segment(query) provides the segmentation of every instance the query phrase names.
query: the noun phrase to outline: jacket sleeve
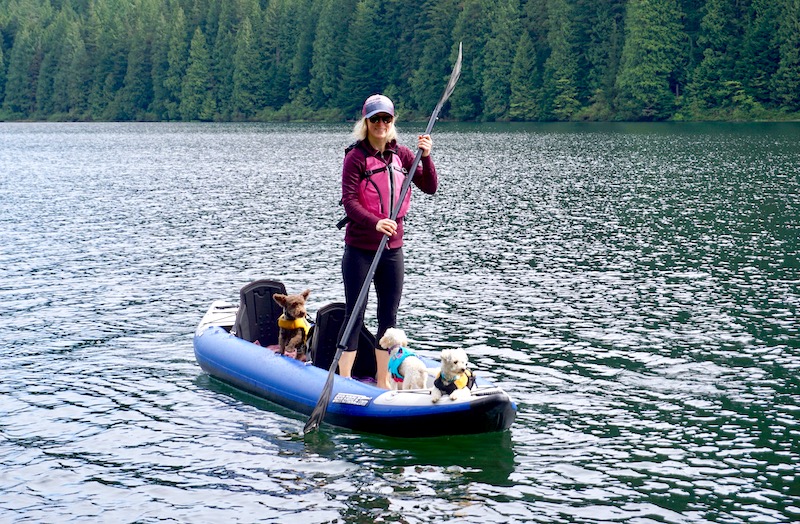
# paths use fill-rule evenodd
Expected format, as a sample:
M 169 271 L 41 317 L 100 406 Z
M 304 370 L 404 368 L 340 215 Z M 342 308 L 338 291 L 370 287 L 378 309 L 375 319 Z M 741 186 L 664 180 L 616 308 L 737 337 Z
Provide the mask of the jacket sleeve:
M 356 148 L 350 151 L 346 156 L 343 164 L 342 179 L 342 203 L 348 217 L 353 221 L 357 223 L 368 227 L 373 230 L 380 218 L 367 210 L 360 202 L 358 197 L 361 174 L 366 168 L 366 161 L 363 155 Z
M 434 194 L 438 188 L 438 176 L 431 155 L 427 157 L 423 157 L 414 174 L 412 181 L 420 190 L 428 194 Z M 406 169 L 410 169 L 414 159 L 415 155 L 408 147 L 401 147 L 398 152 L 401 156 L 403 164 Z

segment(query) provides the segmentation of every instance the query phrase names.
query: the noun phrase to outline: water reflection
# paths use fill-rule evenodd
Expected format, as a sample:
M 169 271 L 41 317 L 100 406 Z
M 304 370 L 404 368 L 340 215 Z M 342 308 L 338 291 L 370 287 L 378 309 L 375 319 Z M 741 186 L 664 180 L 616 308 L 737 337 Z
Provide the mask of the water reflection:
M 278 425 L 275 432 L 260 436 L 270 439 L 279 449 L 292 454 L 305 453 L 311 456 L 317 456 L 330 460 L 342 460 L 363 465 L 368 463 L 381 470 L 392 471 L 396 474 L 403 472 L 412 472 L 416 469 L 444 470 L 459 477 L 494 485 L 506 485 L 514 467 L 513 441 L 509 431 L 476 435 L 413 439 L 403 439 L 356 433 L 341 429 L 326 426 L 307 435 L 302 435 L 302 427 L 306 420 L 305 416 L 258 397 L 249 394 L 204 375 L 196 381 L 199 386 L 275 415 L 271 419 L 280 421 L 283 417 L 293 419 Z

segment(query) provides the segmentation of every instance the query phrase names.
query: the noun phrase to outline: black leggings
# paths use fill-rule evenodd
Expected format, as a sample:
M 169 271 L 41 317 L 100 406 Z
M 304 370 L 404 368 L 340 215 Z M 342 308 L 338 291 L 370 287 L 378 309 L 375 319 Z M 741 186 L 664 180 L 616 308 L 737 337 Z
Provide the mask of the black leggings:
M 387 329 L 395 326 L 398 308 L 400 303 L 403 288 L 404 276 L 404 259 L 402 248 L 389 250 L 385 249 L 381 256 L 372 282 L 377 296 L 377 312 L 378 322 L 377 341 L 381 338 Z M 346 245 L 342 261 L 342 270 L 346 303 L 346 309 L 343 330 L 353 312 L 358 296 L 375 255 L 375 251 L 365 250 Z M 347 343 L 345 351 L 355 351 L 358 347 L 358 339 L 366 307 L 366 301 L 360 311 L 355 312 L 357 319 L 355 326 Z

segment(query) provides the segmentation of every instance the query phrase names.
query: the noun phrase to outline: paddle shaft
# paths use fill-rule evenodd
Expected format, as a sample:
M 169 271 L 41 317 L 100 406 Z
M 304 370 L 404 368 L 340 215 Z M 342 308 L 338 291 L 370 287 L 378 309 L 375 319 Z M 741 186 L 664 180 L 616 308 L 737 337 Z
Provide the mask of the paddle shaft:
M 324 418 L 332 391 L 335 372 L 342 353 L 346 349 L 346 345 L 355 327 L 356 321 L 359 316 L 357 313 L 365 306 L 371 283 L 383 252 L 390 237 L 384 234 L 377 249 L 339 343 L 328 373 L 326 381 L 319 399 L 311 415 L 304 428 L 305 434 L 318 428 Z M 425 133 L 429 135 L 443 106 L 452 93 L 461 71 L 462 47 L 459 43 L 458 56 L 446 88 L 442 96 L 430 117 Z M 389 218 L 394 221 L 397 217 L 401 203 L 409 190 L 412 180 L 423 154 L 422 150 L 418 149 L 413 162 L 402 185 L 399 197 Z

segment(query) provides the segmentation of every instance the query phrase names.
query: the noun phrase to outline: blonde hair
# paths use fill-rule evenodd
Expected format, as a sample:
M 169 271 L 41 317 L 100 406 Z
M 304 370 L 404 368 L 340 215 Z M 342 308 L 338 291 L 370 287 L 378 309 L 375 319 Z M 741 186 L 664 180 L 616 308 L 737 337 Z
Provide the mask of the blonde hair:
M 356 121 L 352 133 L 353 139 L 362 141 L 367 139 L 368 131 L 366 118 L 363 118 Z M 387 133 L 387 142 L 397 139 L 397 131 L 395 125 L 396 119 L 396 115 Z

